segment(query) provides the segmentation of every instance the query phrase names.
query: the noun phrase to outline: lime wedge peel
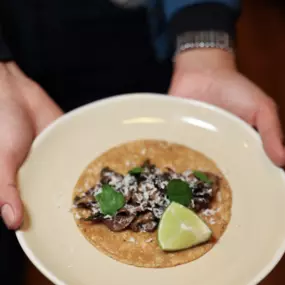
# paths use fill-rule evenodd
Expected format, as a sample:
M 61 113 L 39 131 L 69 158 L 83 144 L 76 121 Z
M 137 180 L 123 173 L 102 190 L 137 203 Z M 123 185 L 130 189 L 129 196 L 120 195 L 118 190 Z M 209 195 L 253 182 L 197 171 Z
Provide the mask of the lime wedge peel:
M 212 232 L 210 228 L 206 224 L 198 215 L 191 210 L 173 201 L 165 211 L 160 222 L 158 230 L 158 241 L 160 246 L 162 250 L 167 251 L 177 251 L 193 247 L 206 242 L 211 238 Z

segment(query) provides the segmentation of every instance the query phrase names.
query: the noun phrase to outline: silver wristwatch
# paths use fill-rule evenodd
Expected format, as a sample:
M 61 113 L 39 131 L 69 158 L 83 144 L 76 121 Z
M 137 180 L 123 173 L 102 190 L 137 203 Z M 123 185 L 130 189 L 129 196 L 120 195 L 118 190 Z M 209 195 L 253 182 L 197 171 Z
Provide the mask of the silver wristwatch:
M 187 50 L 193 49 L 206 48 L 217 48 L 222 49 L 228 51 L 232 53 L 234 52 L 233 40 L 231 38 L 228 33 L 220 31 L 190 31 L 182 34 L 177 37 L 176 46 L 176 50 L 175 55 Z

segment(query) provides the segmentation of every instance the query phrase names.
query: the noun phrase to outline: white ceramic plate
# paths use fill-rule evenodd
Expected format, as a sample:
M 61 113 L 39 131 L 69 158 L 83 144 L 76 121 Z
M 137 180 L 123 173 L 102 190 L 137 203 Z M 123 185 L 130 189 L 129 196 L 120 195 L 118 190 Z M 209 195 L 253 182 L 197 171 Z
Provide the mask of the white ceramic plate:
M 285 186 L 284 173 L 270 162 L 263 150 L 259 136 L 245 123 L 231 114 L 212 106 L 194 101 L 171 98 L 167 96 L 150 94 L 131 94 L 100 101 L 80 108 L 62 117 L 45 130 L 34 142 L 31 153 L 19 173 L 19 184 L 26 209 L 26 215 L 23 227 L 16 233 L 21 245 L 28 256 L 41 272 L 56 284 L 81 285 L 119 285 L 143 285 L 147 284 L 182 285 L 243 285 L 256 284 L 270 272 L 283 255 L 285 247 Z M 146 269 L 129 266 L 118 262 L 97 251 L 79 232 L 70 212 L 72 191 L 81 172 L 91 161 L 103 152 L 114 146 L 135 139 L 161 139 L 183 144 L 202 152 L 215 161 L 228 179 L 233 191 L 232 218 L 227 230 L 215 248 L 195 262 L 173 268 L 163 269 Z

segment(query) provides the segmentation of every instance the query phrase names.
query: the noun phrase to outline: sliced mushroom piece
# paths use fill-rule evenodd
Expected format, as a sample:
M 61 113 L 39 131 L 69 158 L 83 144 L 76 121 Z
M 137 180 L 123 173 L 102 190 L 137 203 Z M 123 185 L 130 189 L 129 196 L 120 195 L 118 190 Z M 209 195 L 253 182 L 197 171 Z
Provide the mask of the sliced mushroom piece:
M 128 191 L 127 195 L 125 195 L 123 194 L 125 198 L 125 202 L 127 203 L 131 200 L 132 196 L 132 195 L 131 191 Z
M 142 225 L 141 228 L 143 232 L 153 232 L 156 228 L 158 223 L 156 221 L 153 221 L 149 222 L 145 224 Z
M 93 204 L 96 203 L 94 197 L 92 196 L 85 196 L 83 197 L 74 199 L 74 204 L 77 208 L 88 209 L 92 208 Z
M 193 191 L 193 197 L 196 198 L 203 198 L 211 200 L 213 197 L 213 191 L 209 185 L 204 183 L 204 182 L 199 181 L 195 186 L 192 191 Z
M 212 173 L 207 172 L 203 173 L 206 175 L 208 179 L 212 182 L 211 184 L 203 182 L 204 181 L 198 181 L 198 182 L 193 190 L 194 190 L 194 194 L 197 193 L 197 194 L 202 193 L 202 194 L 206 192 L 212 197 L 214 197 L 217 193 L 219 189 L 220 185 L 220 177 Z
M 169 180 L 176 179 L 180 178 L 181 175 L 180 175 L 173 170 L 172 168 L 168 167 L 166 167 L 167 173 Z
M 73 202 L 74 200 L 74 203 L 78 202 L 81 198 L 80 196 L 75 196 Z
M 106 168 L 103 168 L 100 175 L 101 175 L 101 183 L 104 184 L 108 184 L 115 178 L 117 179 L 115 180 L 121 181 L 123 178 L 124 177 L 120 174 L 114 171 L 110 168 L 108 167 L 104 167 Z
M 84 202 L 76 204 L 76 207 L 79 209 L 86 209 L 90 210 L 92 208 L 92 204 L 90 203 L 82 203 Z
M 209 172 L 205 172 L 205 174 L 212 183 L 211 185 L 212 193 L 213 198 L 217 193 L 219 189 L 220 185 L 220 177 L 214 174 Z
M 149 198 L 151 201 L 156 200 L 157 200 L 161 197 L 160 196 L 164 195 L 157 189 L 155 187 L 151 192 L 150 190 Z
M 186 181 L 186 182 L 191 183 L 196 183 L 194 182 L 198 180 L 197 179 L 192 171 L 186 171 L 182 174 Z
M 85 222 L 90 222 L 94 224 L 99 223 L 101 223 L 102 222 L 104 217 L 103 216 L 102 214 L 98 213 L 97 214 L 91 215 L 90 216 L 86 218 L 82 218 L 81 220 Z
M 203 173 L 206 175 L 208 179 L 212 182 L 211 185 L 204 182 L 200 181 L 193 190 L 193 198 L 191 206 L 195 212 L 199 212 L 202 210 L 209 208 L 220 187 L 220 178 L 216 175 L 212 173 L 208 172 Z
M 130 215 L 136 215 L 137 213 L 137 206 L 132 204 L 126 204 L 125 206 L 121 211 L 124 209 L 124 210 L 128 211 Z
M 98 184 L 93 187 L 92 187 L 84 193 L 88 196 L 94 196 L 97 191 L 100 191 L 98 190 L 102 188 L 102 187 L 101 183 L 98 183 Z
M 159 190 L 164 192 L 170 180 L 171 179 L 169 174 L 165 173 L 161 174 L 160 174 L 155 177 L 154 182 L 155 185 Z
M 148 159 L 144 161 L 141 167 L 144 168 L 150 168 L 151 166 L 152 165 L 150 160 Z
M 131 200 L 132 198 L 132 203 L 140 204 L 143 200 L 144 198 L 143 194 L 139 192 L 134 192 L 133 194 L 132 192 Z
M 126 205 L 126 206 L 130 212 L 130 213 L 135 214 L 136 214 L 136 215 L 146 211 L 147 209 L 148 203 L 145 201 L 141 202 L 143 203 L 137 204 L 130 204 Z
M 211 201 L 208 199 L 204 198 L 201 198 L 197 197 L 199 198 L 195 198 L 192 200 L 193 202 L 191 206 L 196 213 L 197 211 L 197 213 L 201 211 L 202 210 L 209 208 Z
M 150 193 L 150 197 L 149 199 L 151 204 L 154 205 L 159 206 L 163 206 L 165 204 L 166 200 L 166 194 L 164 194 L 164 192 L 158 190 L 156 191 L 152 191 L 154 192 Z
M 155 173 L 156 169 L 156 166 L 153 164 L 152 164 L 150 160 L 147 160 L 142 164 L 142 168 L 144 168 L 144 172 L 149 173 L 153 173 L 151 174 Z
M 104 219 L 103 222 L 111 231 L 115 232 L 119 232 L 124 230 L 129 227 L 129 226 L 135 218 L 135 215 L 131 214 L 128 212 L 119 212 L 114 218 L 110 219 Z
M 156 207 L 158 208 L 153 208 L 153 212 L 154 216 L 158 219 L 161 219 L 163 214 L 165 210 L 166 209 L 164 209 L 161 207 Z
M 136 179 L 138 184 L 142 182 L 144 182 L 148 179 L 149 175 L 148 173 L 141 173 L 140 175 L 136 177 Z
M 144 230 L 143 227 L 146 224 L 150 222 L 154 221 L 154 216 L 151 211 L 140 215 L 131 223 L 130 228 L 135 232 L 139 232 Z
M 168 172 L 164 172 L 162 175 L 163 179 L 167 181 L 170 181 L 171 180 L 171 176 Z
M 131 210 L 125 207 L 121 208 L 118 212 L 117 215 L 119 215 L 123 216 L 123 215 L 127 216 L 132 215 Z

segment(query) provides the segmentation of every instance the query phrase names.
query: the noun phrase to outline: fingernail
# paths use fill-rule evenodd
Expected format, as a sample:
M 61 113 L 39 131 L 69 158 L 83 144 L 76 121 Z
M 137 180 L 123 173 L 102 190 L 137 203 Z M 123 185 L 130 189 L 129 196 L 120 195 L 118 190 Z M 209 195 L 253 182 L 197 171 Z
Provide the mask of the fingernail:
M 10 205 L 6 204 L 3 207 L 2 205 L 1 211 L 1 215 L 7 227 L 10 228 L 12 227 L 15 220 L 15 218 L 13 210 Z

